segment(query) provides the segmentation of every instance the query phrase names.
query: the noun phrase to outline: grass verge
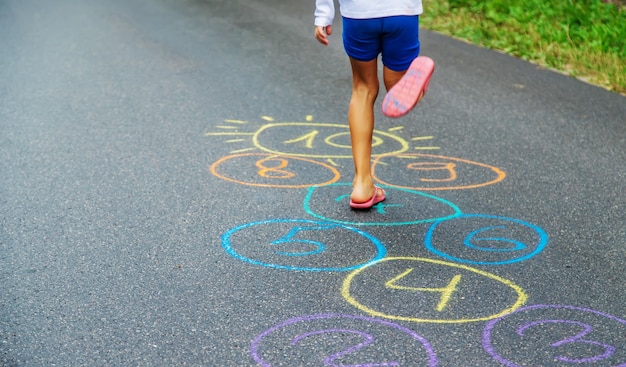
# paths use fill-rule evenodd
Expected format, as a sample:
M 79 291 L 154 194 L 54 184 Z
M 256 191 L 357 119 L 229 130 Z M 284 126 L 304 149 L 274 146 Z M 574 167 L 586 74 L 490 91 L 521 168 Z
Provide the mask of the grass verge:
M 481 46 L 502 51 L 545 67 L 549 67 L 613 91 L 626 95 L 626 0 L 613 0 L 611 4 L 600 0 L 566 0 L 556 1 L 534 0 L 424 0 L 424 13 L 420 18 L 421 27 L 467 41 Z

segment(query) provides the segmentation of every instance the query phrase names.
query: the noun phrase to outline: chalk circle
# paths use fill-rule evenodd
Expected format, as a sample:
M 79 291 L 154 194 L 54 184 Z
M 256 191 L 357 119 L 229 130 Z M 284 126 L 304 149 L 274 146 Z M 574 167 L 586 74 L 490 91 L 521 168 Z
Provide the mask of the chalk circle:
M 463 265 L 425 258 L 403 257 L 388 257 L 357 269 L 348 274 L 343 283 L 341 293 L 345 300 L 358 309 L 372 316 L 401 321 L 445 324 L 477 322 L 490 320 L 512 312 L 526 303 L 527 296 L 523 289 L 509 280 L 490 273 Z M 476 315 L 455 316 L 472 311 Z M 455 285 L 451 286 L 451 279 L 456 279 Z M 436 308 L 445 302 L 445 308 Z M 481 312 L 479 308 L 488 309 Z
M 380 240 L 364 231 L 337 223 L 295 219 L 273 219 L 241 225 L 231 229 L 222 235 L 222 246 L 227 253 L 236 259 L 256 265 L 277 269 L 297 271 L 324 272 L 333 272 L 350 271 L 384 258 L 387 252 L 385 247 Z M 342 238 L 343 243 L 332 242 Z M 358 256 L 362 257 L 355 260 Z
M 372 209 L 355 211 L 349 208 L 349 195 L 352 183 L 333 183 L 325 186 L 314 186 L 310 187 L 304 199 L 303 207 L 306 213 L 318 219 L 338 223 L 354 226 L 396 226 L 428 223 L 453 218 L 462 214 L 461 210 L 453 203 L 437 196 L 413 190 L 384 185 L 377 185 L 386 191 L 387 200 L 375 205 Z
M 347 124 L 318 123 L 306 122 L 283 122 L 265 124 L 255 132 L 252 138 L 255 147 L 267 153 L 299 157 L 331 159 L 336 158 L 352 159 L 351 147 L 349 137 L 349 128 Z M 373 133 L 372 157 L 390 154 L 398 154 L 408 150 L 409 146 L 407 141 L 396 135 L 375 129 Z M 285 143 L 276 137 L 289 134 L 290 138 Z M 320 142 L 324 142 L 327 146 L 322 149 L 313 150 L 320 147 Z M 280 146 L 274 147 L 269 145 L 280 141 Z
M 610 314 L 586 308 L 567 305 L 530 305 L 518 309 L 513 312 L 489 321 L 485 326 L 482 339 L 483 348 L 498 362 L 508 367 L 518 367 L 532 365 L 562 365 L 582 365 L 626 367 L 626 321 Z M 498 336 L 502 336 L 503 341 L 497 341 Z M 519 360 L 519 364 L 513 360 Z
M 395 187 L 422 191 L 439 190 L 456 190 L 476 188 L 494 184 L 504 180 L 506 173 L 499 168 L 486 164 L 463 159 L 438 155 L 405 153 L 378 155 L 374 160 L 372 166 L 372 173 L 376 181 L 383 184 Z M 389 166 L 395 173 L 388 177 L 399 177 L 398 172 L 405 174 L 404 183 L 386 181 L 381 178 L 380 171 Z M 402 165 L 394 164 L 393 160 L 405 161 Z M 406 166 L 406 171 L 398 171 L 398 166 Z M 405 183 L 410 181 L 410 185 Z
M 251 355 L 255 362 L 264 367 L 273 366 L 272 356 L 276 355 L 276 365 L 298 365 L 317 365 L 338 366 L 347 364 L 339 363 L 342 358 L 347 360 L 343 363 L 354 362 L 361 362 L 361 364 L 349 364 L 354 367 L 411 365 L 430 366 L 437 366 L 438 362 L 436 354 L 428 340 L 410 329 L 389 321 L 362 316 L 339 314 L 320 314 L 292 318 L 282 322 L 264 331 L 255 337 L 251 344 Z M 312 337 L 316 338 L 313 351 L 306 350 L 302 341 Z M 413 358 L 409 361 L 380 361 L 386 353 L 392 358 Z M 328 355 L 323 355 L 324 347 L 330 343 Z M 316 360 L 306 364 L 305 360 L 314 356 Z M 394 330 L 402 334 L 391 334 Z M 298 346 L 303 350 L 298 353 Z M 290 358 L 294 361 L 289 364 Z M 416 341 L 419 347 L 415 347 Z
M 543 251 L 548 242 L 548 235 L 541 227 L 518 219 L 482 214 L 462 214 L 456 217 L 436 221 L 431 225 L 426 233 L 424 241 L 425 247 L 434 254 L 455 262 L 483 265 L 503 265 L 523 261 L 531 258 Z
M 221 158 L 210 166 L 210 172 L 217 177 L 232 182 L 249 186 L 261 187 L 284 188 L 307 188 L 316 185 L 322 186 L 338 181 L 341 175 L 337 169 L 327 164 L 317 161 L 300 157 L 288 156 L 263 153 L 246 153 L 227 156 Z M 268 161 L 276 160 L 282 162 L 289 162 L 287 166 L 283 167 L 267 166 L 266 171 L 271 172 L 286 173 L 283 178 L 279 175 L 267 175 L 264 177 L 258 172 L 261 172 L 259 162 Z M 288 182 L 309 179 L 314 176 L 316 181 L 312 182 L 290 183 Z M 224 166 L 232 163 L 234 172 L 228 173 Z M 247 181 L 243 178 L 253 177 L 256 181 Z M 251 157 L 257 157 L 255 164 L 250 164 L 252 161 Z M 289 183 L 283 183 L 279 181 L 286 181 Z M 321 180 L 318 178 L 327 176 Z

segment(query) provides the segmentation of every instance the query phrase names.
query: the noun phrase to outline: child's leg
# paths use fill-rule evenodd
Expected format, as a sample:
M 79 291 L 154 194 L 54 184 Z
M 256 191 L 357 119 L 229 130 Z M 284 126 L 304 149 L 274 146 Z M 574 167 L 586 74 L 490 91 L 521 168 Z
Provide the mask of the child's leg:
M 430 79 L 434 71 L 435 66 L 433 60 L 424 56 L 420 56 L 413 60 L 409 68 L 401 79 L 394 81 L 395 78 L 389 78 L 389 83 L 385 86 L 389 89 L 383 100 L 382 107 L 383 114 L 389 117 L 399 117 L 403 116 L 413 109 L 422 98 L 427 91 Z
M 375 188 L 371 171 L 372 140 L 374 127 L 374 106 L 379 90 L 379 85 L 377 59 L 381 51 L 381 44 L 380 33 L 383 20 L 379 18 L 369 19 L 351 19 L 343 17 L 343 35 L 344 47 L 350 59 L 353 79 L 352 95 L 349 107 L 348 116 L 355 173 L 353 181 L 353 190 L 351 194 L 351 206 L 356 207 L 360 204 L 369 202 L 376 195 L 374 202 L 381 201 L 385 193 Z
M 383 19 L 382 59 L 384 66 L 383 78 L 385 86 L 388 92 L 383 101 L 382 108 L 384 114 L 389 117 L 399 117 L 409 112 L 419 101 L 426 91 L 430 77 L 435 67 L 431 60 L 424 57 L 418 57 L 420 52 L 419 29 L 419 16 L 397 16 L 384 18 Z
M 388 91 L 395 85 L 396 85 L 399 80 L 406 74 L 407 70 L 399 71 L 395 71 L 391 69 L 384 65 L 383 70 L 383 78 L 386 89 Z
M 371 172 L 371 149 L 374 126 L 374 104 L 378 94 L 379 86 L 377 59 L 369 61 L 360 61 L 350 58 L 352 68 L 353 80 L 352 95 L 349 107 L 348 116 L 355 172 L 351 200 L 356 203 L 366 202 L 376 194 L 383 195 L 376 192 Z

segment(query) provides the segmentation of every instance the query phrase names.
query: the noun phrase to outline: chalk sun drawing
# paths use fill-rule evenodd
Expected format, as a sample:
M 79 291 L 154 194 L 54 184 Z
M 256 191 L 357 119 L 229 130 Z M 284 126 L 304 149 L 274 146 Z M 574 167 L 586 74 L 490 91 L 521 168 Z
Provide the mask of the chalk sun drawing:
M 338 182 L 341 176 L 335 167 L 343 167 L 337 160 L 352 159 L 349 126 L 345 124 L 313 122 L 313 115 L 307 115 L 302 122 L 278 122 L 271 116 L 262 116 L 262 122 L 251 129 L 247 128 L 252 125 L 247 120 L 227 119 L 217 126 L 218 131 L 204 133 L 208 136 L 226 137 L 225 143 L 248 146 L 230 150 L 231 155 L 221 158 L 210 166 L 210 172 L 217 177 L 229 181 L 249 186 L 283 188 L 305 188 L 315 186 L 323 186 Z M 412 146 L 412 142 L 421 143 L 435 138 L 431 136 L 420 136 L 407 139 L 400 136 L 404 126 L 396 126 L 385 131 L 375 130 L 373 137 L 373 160 L 383 156 L 405 153 L 411 150 L 435 150 L 440 148 L 435 146 Z
M 333 159 L 352 159 L 348 123 L 338 123 L 314 122 L 312 115 L 307 115 L 303 122 L 277 122 L 275 118 L 268 116 L 262 116 L 263 123 L 255 130 L 242 131 L 242 127 L 247 127 L 250 123 L 244 120 L 226 119 L 224 123 L 216 126 L 219 131 L 207 132 L 204 136 L 220 136 L 228 138 L 225 142 L 231 144 L 246 144 L 250 146 L 231 150 L 230 154 L 236 154 L 254 151 L 286 156 L 324 159 L 334 164 Z M 404 128 L 403 126 L 395 126 L 386 131 L 374 130 L 372 149 L 372 157 L 399 154 L 416 150 L 439 150 L 439 146 L 412 146 L 411 142 L 419 143 L 434 139 L 434 136 L 419 136 L 406 139 L 399 135 Z

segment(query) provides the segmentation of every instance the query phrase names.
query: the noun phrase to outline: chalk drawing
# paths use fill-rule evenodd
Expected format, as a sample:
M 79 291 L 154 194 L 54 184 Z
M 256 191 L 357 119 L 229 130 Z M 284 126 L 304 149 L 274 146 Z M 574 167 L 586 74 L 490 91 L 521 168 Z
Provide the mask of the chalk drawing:
M 396 277 L 392 279 L 385 284 L 385 287 L 392 289 L 404 290 L 408 291 L 421 292 L 434 292 L 443 293 L 440 300 L 436 307 L 437 311 L 441 312 L 445 309 L 449 302 L 451 298 L 453 293 L 457 290 L 457 286 L 461 280 L 462 276 L 460 275 L 455 275 L 452 279 L 447 286 L 440 288 L 429 288 L 405 286 L 400 285 L 396 284 L 396 283 L 409 274 L 415 269 L 410 268 L 405 271 Z
M 525 292 L 511 281 L 483 271 L 463 265 L 424 258 L 402 257 L 389 257 L 366 265 L 350 273 L 343 282 L 341 293 L 345 300 L 362 311 L 372 316 L 403 321 L 431 323 L 465 323 L 490 320 L 507 314 L 522 306 L 527 298 Z
M 289 164 L 288 159 L 278 156 L 269 156 L 258 161 L 254 164 L 258 169 L 258 175 L 265 178 L 276 179 L 288 179 L 293 178 L 296 174 L 293 172 L 285 170 Z M 271 162 L 276 162 L 277 164 L 272 166 L 268 166 L 268 163 L 273 163 Z
M 483 348 L 496 360 L 507 367 L 519 367 L 523 365 L 554 365 L 555 361 L 563 363 L 558 365 L 577 365 L 586 364 L 596 366 L 626 367 L 626 321 L 606 313 L 586 308 L 564 305 L 532 305 L 517 309 L 513 313 L 488 321 L 483 334 Z M 506 341 L 499 341 L 499 336 L 506 336 Z M 511 340 L 512 335 L 519 336 Z M 524 350 L 523 354 L 517 353 Z
M 324 163 L 300 157 L 288 157 L 259 153 L 242 153 L 221 158 L 210 166 L 210 172 L 221 179 L 249 186 L 280 188 L 306 188 L 316 185 L 325 185 L 333 183 L 339 180 L 341 174 L 333 167 Z M 307 182 L 308 177 L 314 177 L 320 181 Z M 229 169 L 228 164 L 232 164 L 233 169 Z M 247 177 L 248 181 L 242 179 Z
M 379 185 L 386 190 L 388 199 L 378 204 L 369 212 L 354 212 L 349 209 L 348 203 L 349 197 L 346 193 L 350 191 L 351 183 L 335 183 L 323 186 L 312 186 L 305 197 L 303 205 L 306 213 L 321 220 L 356 226 L 397 226 L 413 224 L 429 223 L 441 220 L 453 218 L 462 214 L 460 209 L 453 203 L 434 195 L 412 190 L 383 185 Z M 341 207 L 346 210 L 336 210 Z M 337 205 L 338 201 L 341 205 Z
M 275 219 L 241 225 L 226 232 L 222 237 L 222 245 L 226 252 L 235 258 L 253 264 L 277 269 L 316 272 L 323 271 L 349 271 L 386 257 L 386 248 L 378 239 L 363 231 L 337 223 L 292 219 Z M 359 253 L 360 260 L 355 260 L 355 253 Z M 340 238 L 345 242 L 337 243 L 336 238 Z
M 249 125 L 248 121 L 229 119 L 205 135 L 228 137 L 227 144 L 248 144 L 209 166 L 211 173 L 224 180 L 255 187 L 308 189 L 303 204 L 306 213 L 320 220 L 276 219 L 239 225 L 223 234 L 222 244 L 226 252 L 238 260 L 275 269 L 302 271 L 350 271 L 341 286 L 341 294 L 348 303 L 371 316 L 400 321 L 447 324 L 487 321 L 482 340 L 484 349 L 498 362 L 509 367 L 524 365 L 582 365 L 626 367 L 626 321 L 602 312 L 574 306 L 540 305 L 523 307 L 528 297 L 523 289 L 509 280 L 462 264 L 489 265 L 506 265 L 530 259 L 543 251 L 548 243 L 548 234 L 539 226 L 517 219 L 485 214 L 463 214 L 455 204 L 424 191 L 476 189 L 503 181 L 507 174 L 498 167 L 465 159 L 429 154 L 416 154 L 414 150 L 440 150 L 434 145 L 411 146 L 434 138 L 428 135 L 406 139 L 400 136 L 403 126 L 397 126 L 384 131 L 374 130 L 372 145 L 372 168 L 375 181 L 388 192 L 388 198 L 368 211 L 351 211 L 347 204 L 351 184 L 339 182 L 341 175 L 335 167 L 343 167 L 339 159 L 352 160 L 348 124 L 313 122 L 313 116 L 307 115 L 304 122 L 276 122 L 272 116 L 262 116 L 261 126 L 244 131 Z M 329 366 L 377 367 L 407 365 L 437 365 L 436 353 L 426 339 L 404 327 L 382 319 L 338 314 L 320 314 L 289 319 L 259 334 L 251 344 L 251 357 L 262 366 L 277 364 L 294 365 L 313 357 L 313 363 Z M 425 234 L 424 245 L 428 251 L 451 262 L 417 257 L 386 257 L 387 251 L 379 239 L 351 226 L 396 226 L 432 223 Z M 390 339 L 376 328 L 391 328 L 411 341 L 406 350 L 415 351 L 415 361 L 400 360 L 397 353 L 385 353 L 392 348 L 399 348 L 396 338 Z M 380 178 L 391 176 L 393 183 Z
M 251 344 L 251 355 L 255 362 L 264 367 L 276 365 L 310 365 L 366 367 L 401 366 L 437 366 L 438 362 L 434 349 L 426 339 L 410 329 L 389 321 L 361 316 L 338 314 L 320 314 L 291 318 L 260 333 Z M 395 352 L 399 348 L 404 348 L 400 358 Z M 374 357 L 368 350 L 376 351 Z M 309 350 L 305 344 L 310 344 Z
M 573 363 L 585 363 L 596 362 L 611 357 L 615 352 L 616 348 L 613 346 L 584 338 L 593 331 L 592 326 L 582 322 L 567 320 L 539 320 L 524 325 L 518 329 L 518 335 L 522 336 L 525 330 L 538 326 L 549 324 L 569 324 L 579 326 L 582 330 L 578 333 L 570 337 L 555 342 L 549 345 L 554 348 L 569 344 L 575 344 L 577 343 L 600 347 L 603 351 L 601 353 L 590 357 L 575 359 L 560 355 L 555 356 L 554 359 L 564 362 Z
M 477 214 L 462 214 L 456 217 L 437 221 L 432 224 L 426 233 L 424 241 L 425 247 L 434 254 L 455 262 L 483 265 L 503 265 L 523 261 L 529 259 L 543 251 L 548 242 L 548 235 L 543 229 L 533 224 L 517 219 L 491 215 Z
M 232 119 L 223 120 L 228 124 L 217 126 L 219 131 L 205 133 L 206 136 L 235 137 L 225 141 L 229 143 L 249 143 L 249 147 L 230 151 L 234 154 L 255 150 L 275 155 L 324 159 L 352 159 L 349 131 L 348 124 L 325 123 L 313 122 L 313 117 L 309 115 L 305 118 L 306 122 L 275 122 L 274 118 L 267 116 L 263 116 L 264 123 L 255 131 L 241 131 L 240 128 L 247 127 L 248 121 Z M 409 151 L 412 147 L 411 142 L 419 142 L 433 139 L 433 136 L 424 136 L 414 137 L 408 140 L 397 135 L 404 127 L 396 126 L 386 131 L 374 130 L 372 146 L 373 158 L 389 154 L 398 154 Z M 436 146 L 413 146 L 417 150 L 435 150 L 440 148 Z
M 395 187 L 421 191 L 440 190 L 452 190 L 471 189 L 494 184 L 503 180 L 506 176 L 505 172 L 496 167 L 485 164 L 464 159 L 430 154 L 403 153 L 399 154 L 388 154 L 375 157 L 372 166 L 372 172 L 376 181 L 382 184 Z M 386 181 L 380 177 L 394 177 L 394 182 Z M 405 167 L 405 170 L 398 170 L 398 167 Z M 386 175 L 386 170 L 394 171 Z
M 312 158 L 352 158 L 348 125 L 344 124 L 315 123 L 307 122 L 285 122 L 267 124 L 261 127 L 252 137 L 254 146 L 267 153 Z M 373 155 L 390 154 L 405 152 L 409 149 L 409 143 L 396 135 L 375 129 L 373 137 Z M 293 138 L 284 140 L 281 145 L 276 146 L 276 136 L 285 136 L 293 136 Z
M 336 334 L 340 335 L 345 334 L 353 334 L 363 339 L 364 341 L 351 346 L 336 353 L 332 353 L 321 361 L 327 366 L 340 366 L 334 362 L 343 357 L 357 352 L 375 343 L 375 337 L 363 331 L 348 329 L 326 329 L 324 330 L 318 330 L 311 332 L 309 332 L 296 336 L 290 344 L 295 345 L 299 342 L 310 337 L 328 334 Z M 350 365 L 356 367 L 383 367 L 398 366 L 401 364 L 395 360 L 390 362 L 373 363 Z

